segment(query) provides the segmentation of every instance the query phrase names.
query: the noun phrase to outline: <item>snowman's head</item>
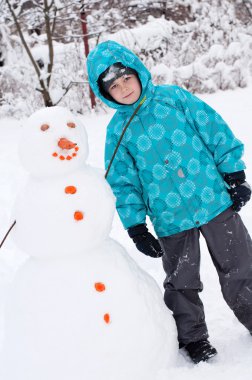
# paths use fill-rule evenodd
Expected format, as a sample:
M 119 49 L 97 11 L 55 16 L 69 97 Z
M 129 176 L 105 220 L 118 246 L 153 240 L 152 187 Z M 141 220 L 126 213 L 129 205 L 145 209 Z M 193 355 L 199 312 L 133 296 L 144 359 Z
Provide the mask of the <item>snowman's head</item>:
M 56 107 L 44 108 L 31 115 L 25 123 L 19 146 L 20 159 L 24 167 L 32 174 L 37 177 L 46 177 L 70 173 L 72 171 L 79 168 L 84 164 L 88 154 L 88 145 L 87 136 L 83 124 L 66 108 L 55 106 Z

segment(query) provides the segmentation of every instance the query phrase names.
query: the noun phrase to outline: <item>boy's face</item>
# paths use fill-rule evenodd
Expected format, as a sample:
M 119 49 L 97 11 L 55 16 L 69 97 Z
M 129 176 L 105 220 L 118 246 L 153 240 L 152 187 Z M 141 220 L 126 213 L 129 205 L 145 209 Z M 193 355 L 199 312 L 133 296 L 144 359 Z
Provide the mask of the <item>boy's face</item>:
M 126 74 L 116 79 L 111 85 L 108 91 L 115 101 L 122 104 L 129 105 L 135 103 L 139 98 L 141 94 L 141 85 L 136 75 L 132 74 Z

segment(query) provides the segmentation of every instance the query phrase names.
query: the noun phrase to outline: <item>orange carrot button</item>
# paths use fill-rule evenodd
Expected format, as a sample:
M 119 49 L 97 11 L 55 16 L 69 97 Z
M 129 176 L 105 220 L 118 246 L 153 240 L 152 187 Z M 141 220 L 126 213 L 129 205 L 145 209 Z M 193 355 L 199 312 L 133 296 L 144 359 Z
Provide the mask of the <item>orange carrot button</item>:
M 65 157 L 61 155 L 62 156 L 59 156 L 60 161 L 61 160 L 65 160 Z
M 55 151 L 52 155 L 55 157 L 59 156 L 58 155 Z
M 76 221 L 80 221 L 80 220 L 84 219 L 84 217 L 83 212 L 79 211 L 76 211 L 74 214 L 74 218 Z
M 77 188 L 74 186 L 69 186 L 65 187 L 65 193 L 68 194 L 75 194 L 77 192 Z
M 96 282 L 98 283 L 95 283 L 95 287 L 96 291 L 101 292 L 105 291 L 105 289 L 106 289 L 104 284 L 100 282 Z
M 105 323 L 109 324 L 110 322 L 110 316 L 107 312 L 105 315 L 104 313 L 104 319 Z

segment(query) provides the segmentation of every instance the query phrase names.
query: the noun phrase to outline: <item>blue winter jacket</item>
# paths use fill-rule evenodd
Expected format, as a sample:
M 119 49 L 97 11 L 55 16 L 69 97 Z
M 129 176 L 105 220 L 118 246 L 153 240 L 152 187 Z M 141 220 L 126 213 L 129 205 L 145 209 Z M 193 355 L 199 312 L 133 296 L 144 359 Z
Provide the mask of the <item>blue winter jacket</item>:
M 232 205 L 223 174 L 242 170 L 246 167 L 241 159 L 243 152 L 243 145 L 234 135 L 220 115 L 204 102 L 180 87 L 172 85 L 153 86 L 150 73 L 138 57 L 126 48 L 113 41 L 107 41 L 100 44 L 89 54 L 87 64 L 90 84 L 96 96 L 109 106 L 117 110 L 107 128 L 105 155 L 105 164 L 107 168 L 123 129 L 130 117 L 141 100 L 146 97 L 145 101 L 125 133 L 108 175 L 107 179 L 116 197 L 116 205 L 121 221 L 126 229 L 137 224 L 145 223 L 147 214 L 150 218 L 158 237 L 171 235 L 189 229 L 203 225 Z M 97 84 L 97 79 L 102 72 L 116 61 L 137 70 L 142 86 L 142 95 L 134 105 L 120 105 L 103 97 Z

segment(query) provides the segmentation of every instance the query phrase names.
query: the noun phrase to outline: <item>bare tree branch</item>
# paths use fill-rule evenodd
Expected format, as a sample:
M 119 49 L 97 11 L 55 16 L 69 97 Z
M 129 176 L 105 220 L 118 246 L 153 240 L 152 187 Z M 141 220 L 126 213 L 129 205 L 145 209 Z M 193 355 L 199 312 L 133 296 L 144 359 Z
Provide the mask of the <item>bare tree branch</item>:
M 33 5 L 34 5 L 34 7 L 40 8 L 43 12 L 43 6 L 39 4 L 40 3 L 36 0 L 31 0 Z
M 247 5 L 247 1 L 242 1 L 242 3 L 246 9 L 248 14 L 249 14 L 250 17 L 252 17 L 252 13 L 250 8 L 248 4 Z
M 56 6 L 54 9 L 54 14 L 52 22 L 52 30 L 51 28 L 52 32 L 52 36 L 53 36 L 55 31 L 56 21 L 57 19 L 56 18 L 57 12 L 58 10 Z
M 52 0 L 50 5 L 48 5 L 48 11 L 50 11 L 50 9 L 51 9 L 54 4 L 55 6 L 54 1 L 55 0 Z
M 44 0 L 44 12 L 46 29 L 47 41 L 48 43 L 49 55 L 48 74 L 49 74 L 47 78 L 47 85 L 49 88 L 50 83 L 53 65 L 54 57 L 54 53 L 52 37 L 52 32 L 50 22 L 50 16 L 49 11 L 50 13 L 50 8 L 53 5 L 54 1 L 54 0 L 51 1 L 50 7 L 48 5 L 48 0 Z
M 57 105 L 58 105 L 65 95 L 66 95 L 73 85 L 82 84 L 89 84 L 89 82 L 87 81 L 79 82 L 71 81 L 65 89 L 64 93 L 63 94 L 59 100 L 54 104 Z

